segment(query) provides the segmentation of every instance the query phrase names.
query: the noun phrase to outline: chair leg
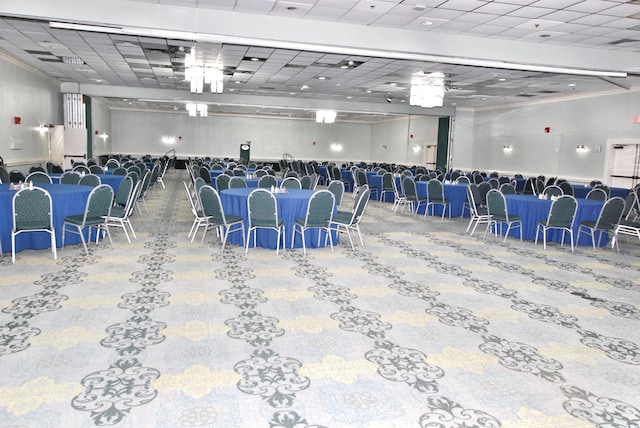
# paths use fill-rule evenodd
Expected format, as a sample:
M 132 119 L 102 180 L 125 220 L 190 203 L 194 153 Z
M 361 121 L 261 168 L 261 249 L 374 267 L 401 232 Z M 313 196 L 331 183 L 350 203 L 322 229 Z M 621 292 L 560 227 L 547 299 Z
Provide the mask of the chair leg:
M 51 245 L 54 256 L 54 260 L 57 260 L 57 253 L 56 242 L 55 231 L 56 230 L 52 229 L 51 234 Z

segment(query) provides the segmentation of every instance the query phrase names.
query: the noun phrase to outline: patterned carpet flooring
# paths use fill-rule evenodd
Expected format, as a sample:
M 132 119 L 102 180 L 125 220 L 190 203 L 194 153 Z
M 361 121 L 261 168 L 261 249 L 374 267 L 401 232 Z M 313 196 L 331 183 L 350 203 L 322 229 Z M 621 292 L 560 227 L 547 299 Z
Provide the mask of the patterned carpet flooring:
M 114 250 L 103 242 L 91 246 L 87 257 L 80 246 L 65 247 L 55 262 L 49 250 L 20 252 L 15 266 L 6 254 L 0 261 L 0 427 L 278 427 L 289 428 L 316 427 L 640 427 L 640 242 L 622 240 L 620 255 L 609 248 L 580 247 L 573 253 L 552 243 L 546 250 L 529 242 L 465 235 L 467 221 L 390 213 L 390 204 L 370 202 L 362 226 L 366 246 L 352 251 L 344 234 L 334 253 L 327 249 L 272 251 L 227 245 L 224 252 L 211 232 L 203 248 L 186 238 L 193 219 L 182 184 L 186 171 L 169 171 L 165 186 L 147 197 L 150 213 L 132 217 L 138 238 L 129 245 L 121 231 L 113 230 Z M 353 204 L 348 194 L 343 204 Z

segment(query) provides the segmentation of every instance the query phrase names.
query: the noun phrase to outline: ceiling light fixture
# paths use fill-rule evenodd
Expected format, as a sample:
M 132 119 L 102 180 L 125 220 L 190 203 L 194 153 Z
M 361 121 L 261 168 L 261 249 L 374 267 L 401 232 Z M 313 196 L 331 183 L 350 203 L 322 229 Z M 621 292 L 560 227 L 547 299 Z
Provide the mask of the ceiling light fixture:
M 445 86 L 443 73 L 436 72 L 427 74 L 422 72 L 414 74 L 411 82 L 410 95 L 410 105 L 417 106 L 425 108 L 442 107 L 444 98 Z
M 328 110 L 320 110 L 316 111 L 316 122 L 319 123 L 325 123 L 327 124 L 334 123 L 337 115 L 336 111 Z
M 207 117 L 208 115 L 208 105 L 204 103 L 187 103 L 186 105 L 186 109 L 188 112 L 189 116 L 194 117 L 198 116 L 203 117 Z
M 210 85 L 210 89 L 211 93 L 223 93 L 223 73 L 220 67 L 217 65 L 202 64 L 196 63 L 196 51 L 194 46 L 185 56 L 185 80 L 190 83 L 190 92 L 199 94 L 203 92 L 204 86 L 206 84 Z

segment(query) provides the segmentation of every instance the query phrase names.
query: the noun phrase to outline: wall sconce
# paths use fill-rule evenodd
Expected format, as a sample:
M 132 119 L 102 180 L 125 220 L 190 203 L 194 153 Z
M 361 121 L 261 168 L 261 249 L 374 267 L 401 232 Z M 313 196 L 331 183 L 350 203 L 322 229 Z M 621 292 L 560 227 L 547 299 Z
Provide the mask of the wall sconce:
M 343 146 L 339 143 L 333 143 L 330 145 L 330 149 L 333 151 L 342 151 Z
M 337 114 L 335 111 L 329 110 L 320 110 L 316 112 L 316 122 L 319 123 L 334 123 L 336 118 Z
M 412 148 L 414 152 L 414 153 L 418 153 L 421 149 L 421 147 L 417 144 L 412 147 Z
M 98 136 L 104 140 L 102 141 L 106 141 L 106 140 L 109 136 L 108 134 L 104 133 L 103 133 Z
M 577 153 L 586 153 L 588 151 L 588 147 L 587 147 L 584 145 L 577 145 L 576 150 Z
M 508 153 L 512 152 L 513 148 L 511 145 L 504 145 L 503 147 L 503 151 L 506 153 Z
M 176 142 L 176 138 L 173 136 L 163 136 L 161 139 L 162 143 L 167 144 L 173 144 Z

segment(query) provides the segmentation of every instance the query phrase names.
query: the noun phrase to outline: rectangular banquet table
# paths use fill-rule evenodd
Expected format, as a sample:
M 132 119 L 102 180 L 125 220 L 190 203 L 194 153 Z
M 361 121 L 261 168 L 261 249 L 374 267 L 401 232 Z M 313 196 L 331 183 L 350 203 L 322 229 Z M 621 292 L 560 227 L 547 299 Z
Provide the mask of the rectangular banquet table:
M 33 186 L 44 188 L 50 193 L 52 200 L 53 222 L 56 233 L 56 243 L 58 248 L 62 248 L 62 229 L 65 216 L 80 214 L 84 212 L 89 194 L 93 189 L 92 187 L 66 184 L 38 184 Z M 11 251 L 11 233 L 13 221 L 13 213 L 12 200 L 16 190 L 9 190 L 9 184 L 0 184 L 0 237 L 4 251 Z M 35 249 L 43 249 L 50 248 L 51 241 L 49 233 L 44 232 L 20 233 L 16 238 L 16 253 L 26 248 Z M 75 244 L 80 242 L 80 236 L 68 233 L 65 239 L 65 244 Z
M 444 197 L 449 199 L 451 204 L 451 217 L 460 217 L 463 212 L 463 207 L 467 197 L 466 192 L 467 184 L 455 184 L 443 183 L 444 193 Z M 427 197 L 427 188 L 428 182 L 424 181 L 418 181 L 416 184 L 416 190 L 419 197 Z M 442 205 L 436 205 L 433 209 L 434 215 L 438 216 L 442 215 Z M 421 206 L 419 213 L 424 214 L 424 208 Z M 433 208 L 429 208 L 430 214 Z M 447 212 L 445 216 L 449 213 Z
M 110 186 L 114 190 L 114 194 L 117 193 L 119 187 L 124 177 L 120 175 L 104 174 L 96 174 L 100 179 L 102 184 L 106 184 Z M 60 179 L 62 174 L 52 173 L 47 174 L 51 177 L 53 183 L 60 183 Z
M 535 240 L 536 230 L 539 221 L 547 218 L 552 204 L 552 200 L 542 200 L 534 195 L 505 195 L 507 207 L 509 213 L 519 215 L 522 219 L 522 227 L 523 239 L 530 240 Z M 581 221 L 597 219 L 604 203 L 600 201 L 581 199 L 577 199 L 578 205 L 573 230 L 576 245 L 592 245 L 589 234 L 582 233 L 579 242 L 577 240 L 578 229 Z M 561 242 L 562 234 L 561 230 L 552 230 L 547 232 L 547 241 Z M 605 245 L 608 240 L 606 233 L 602 239 L 601 245 Z M 515 237 L 519 236 L 517 231 L 511 231 L 509 235 Z M 570 243 L 568 233 L 565 237 L 565 243 Z M 542 240 L 541 233 L 538 241 Z
M 301 190 L 289 189 L 287 193 L 275 194 L 278 208 L 278 215 L 284 220 L 286 248 L 290 248 L 294 223 L 296 218 L 303 218 L 306 214 L 309 200 L 315 191 L 309 190 Z M 225 213 L 238 215 L 244 218 L 246 232 L 248 229 L 248 206 L 247 201 L 249 193 L 255 189 L 249 188 L 223 190 L 220 194 L 221 200 Z M 277 235 L 275 231 L 259 229 L 257 235 L 256 245 L 265 248 L 276 249 Z M 326 234 L 322 233 L 319 242 L 317 230 L 309 230 L 305 235 L 305 241 L 307 248 L 324 246 Z M 242 237 L 237 232 L 229 235 L 228 239 L 232 244 L 242 245 Z M 298 233 L 294 242 L 294 248 L 301 248 L 303 243 Z M 338 232 L 332 232 L 334 246 L 338 241 Z M 253 247 L 253 236 L 249 245 Z
M 582 198 L 583 200 L 586 196 L 592 189 L 591 187 L 582 185 L 573 185 L 574 196 L 579 199 Z M 630 189 L 614 187 L 610 187 L 610 197 L 620 197 L 624 199 L 630 191 Z

